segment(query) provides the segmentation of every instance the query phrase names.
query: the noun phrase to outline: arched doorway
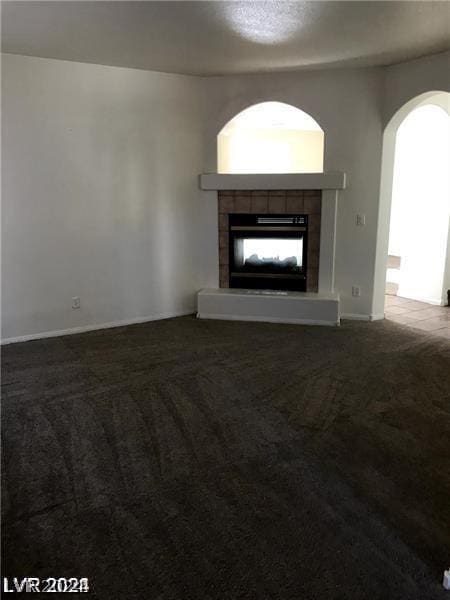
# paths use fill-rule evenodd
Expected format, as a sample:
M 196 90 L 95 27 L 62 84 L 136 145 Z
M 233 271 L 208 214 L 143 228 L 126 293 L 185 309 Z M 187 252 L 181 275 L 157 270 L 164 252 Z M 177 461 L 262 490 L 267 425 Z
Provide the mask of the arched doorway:
M 443 303 L 447 288 L 450 284 L 450 257 L 448 249 L 449 191 L 448 164 L 449 141 L 449 124 L 450 94 L 443 92 L 428 92 L 406 103 L 393 117 L 385 129 L 384 137 L 377 247 L 377 257 L 374 294 L 374 311 L 383 312 L 384 308 L 386 281 L 386 271 L 391 285 L 388 289 L 392 294 L 398 291 L 413 300 L 423 300 L 437 304 Z M 405 312 L 398 307 L 398 314 Z
M 217 137 L 218 173 L 287 173 L 322 172 L 324 157 L 324 132 L 318 123 L 307 113 L 293 106 L 279 102 L 264 102 L 252 106 L 239 113 L 224 126 Z

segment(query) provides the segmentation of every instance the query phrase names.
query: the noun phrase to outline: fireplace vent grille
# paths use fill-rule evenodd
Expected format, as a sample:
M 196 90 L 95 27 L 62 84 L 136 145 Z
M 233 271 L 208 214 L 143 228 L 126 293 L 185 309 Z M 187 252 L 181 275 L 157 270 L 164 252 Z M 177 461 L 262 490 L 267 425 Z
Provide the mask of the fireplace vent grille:
M 301 224 L 305 223 L 305 218 L 297 216 L 281 217 L 261 217 L 257 216 L 257 224 Z

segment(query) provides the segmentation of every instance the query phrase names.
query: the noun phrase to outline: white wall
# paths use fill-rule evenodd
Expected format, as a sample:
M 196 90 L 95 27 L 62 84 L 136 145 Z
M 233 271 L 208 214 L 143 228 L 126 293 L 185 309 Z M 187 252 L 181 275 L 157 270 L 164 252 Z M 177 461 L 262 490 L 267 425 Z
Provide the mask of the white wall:
M 383 116 L 383 125 L 386 126 L 392 118 L 406 103 L 422 94 L 434 91 L 450 91 L 450 51 L 432 55 L 388 67 L 383 70 L 383 79 L 384 77 L 382 110 Z
M 304 72 L 204 78 L 205 147 L 204 172 L 216 172 L 216 136 L 227 122 L 239 112 L 251 105 L 267 101 L 285 102 L 307 112 L 318 122 L 325 134 L 325 170 L 344 170 L 348 177 L 348 188 L 339 194 L 336 253 L 336 287 L 341 293 L 343 313 L 367 316 L 371 314 L 375 257 L 382 133 L 381 112 L 381 92 L 382 78 L 380 69 L 337 69 Z M 366 214 L 366 227 L 356 227 L 356 213 Z M 352 285 L 360 285 L 362 293 L 361 298 L 352 298 L 351 293 Z M 217 244 L 217 233 L 213 230 L 208 242 L 210 250 Z M 212 201 L 214 195 L 210 192 L 204 192 Z M 214 216 L 211 210 L 210 219 Z
M 194 293 L 201 287 L 216 285 L 218 277 L 216 193 L 198 191 L 198 172 L 216 172 L 217 158 L 216 135 L 231 118 L 252 104 L 273 100 L 293 105 L 313 116 L 325 132 L 325 170 L 345 170 L 349 185 L 339 198 L 336 255 L 336 288 L 341 292 L 343 313 L 365 316 L 382 314 L 390 204 L 379 200 L 380 170 L 383 126 L 405 101 L 428 90 L 450 89 L 448 74 L 450 52 L 385 69 L 336 69 L 260 75 L 198 78 L 10 55 L 3 55 L 3 238 L 2 242 L 3 338 L 190 311 L 195 307 Z M 81 296 L 82 309 L 71 310 L 71 296 Z M 356 227 L 356 213 L 366 214 L 366 227 Z M 351 298 L 351 285 L 361 285 L 361 298 Z
M 3 169 L 2 194 L 3 198 L 2 241 L 3 339 L 44 332 L 154 316 L 193 311 L 195 306 L 195 292 L 208 281 L 201 238 L 206 226 L 202 216 L 205 199 L 198 192 L 197 174 L 202 170 L 200 79 L 189 77 L 3 54 L 3 135 L 2 139 Z M 81 296 L 81 309 L 73 310 L 70 303 L 73 296 Z

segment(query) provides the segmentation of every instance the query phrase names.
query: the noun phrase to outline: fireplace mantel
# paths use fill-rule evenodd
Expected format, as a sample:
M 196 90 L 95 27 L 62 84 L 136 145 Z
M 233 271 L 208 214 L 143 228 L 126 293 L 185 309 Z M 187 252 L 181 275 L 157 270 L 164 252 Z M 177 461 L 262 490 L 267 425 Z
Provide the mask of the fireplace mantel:
M 224 287 L 216 290 L 205 290 L 198 294 L 198 316 L 204 318 L 216 318 L 261 320 L 339 324 L 339 295 L 334 288 L 337 207 L 339 192 L 346 188 L 346 174 L 342 172 L 326 172 L 324 173 L 272 174 L 228 174 L 204 173 L 199 176 L 199 188 L 207 192 L 215 191 L 216 202 L 219 195 L 230 196 L 230 206 L 234 204 L 234 197 L 243 205 L 236 209 L 238 213 L 247 212 L 242 208 L 249 206 L 248 212 L 254 211 L 253 198 L 262 205 L 267 201 L 270 210 L 270 202 L 274 203 L 277 195 L 286 199 L 285 211 L 290 197 L 307 201 L 312 216 L 314 216 L 314 198 L 321 198 L 320 221 L 320 247 L 316 289 L 318 293 L 286 292 L 292 305 L 292 315 L 286 315 L 286 304 L 282 295 L 272 293 L 269 299 L 257 291 L 240 290 L 244 295 Z M 220 222 L 219 218 L 218 237 L 219 258 L 220 260 Z M 319 303 L 312 302 L 311 298 L 315 298 Z
M 346 174 L 343 172 L 323 172 L 325 173 L 263 174 L 227 174 L 205 173 L 200 175 L 200 188 L 204 190 L 289 190 L 338 190 L 345 189 L 346 185 Z
M 344 172 L 331 171 L 322 173 L 266 174 L 227 174 L 205 173 L 199 176 L 199 182 L 201 190 L 210 191 L 235 190 L 322 190 L 322 200 L 320 234 L 320 256 L 318 280 L 318 293 L 334 293 L 335 247 L 337 212 L 337 203 L 340 190 L 344 190 L 346 186 L 346 176 Z

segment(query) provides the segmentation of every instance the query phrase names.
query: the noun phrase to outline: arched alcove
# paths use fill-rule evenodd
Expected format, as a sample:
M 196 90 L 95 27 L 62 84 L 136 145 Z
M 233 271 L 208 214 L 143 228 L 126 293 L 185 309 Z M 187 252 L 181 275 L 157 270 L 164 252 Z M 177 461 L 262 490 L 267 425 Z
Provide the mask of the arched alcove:
M 443 294 L 443 282 L 447 244 L 450 192 L 448 169 L 450 162 L 450 118 L 446 111 L 440 106 L 430 103 L 418 107 L 411 111 L 398 128 L 396 141 L 388 255 L 398 257 L 398 268 L 387 270 L 398 289 L 397 294 L 403 297 L 435 304 L 441 303 Z
M 449 114 L 450 104 L 450 93 L 441 91 L 429 91 L 409 100 L 392 116 L 383 133 L 383 144 L 379 210 L 377 234 L 377 249 L 374 279 L 374 292 L 372 310 L 373 314 L 382 315 L 384 311 L 384 301 L 390 226 L 394 177 L 394 172 L 397 132 L 404 121 L 415 109 L 428 105 L 436 105 L 445 109 Z M 450 269 L 447 263 L 446 272 Z
M 217 137 L 218 172 L 222 174 L 239 173 L 290 173 L 323 172 L 324 152 L 324 132 L 318 123 L 307 113 L 293 106 L 279 102 L 264 102 L 252 106 L 239 113 L 224 126 Z

